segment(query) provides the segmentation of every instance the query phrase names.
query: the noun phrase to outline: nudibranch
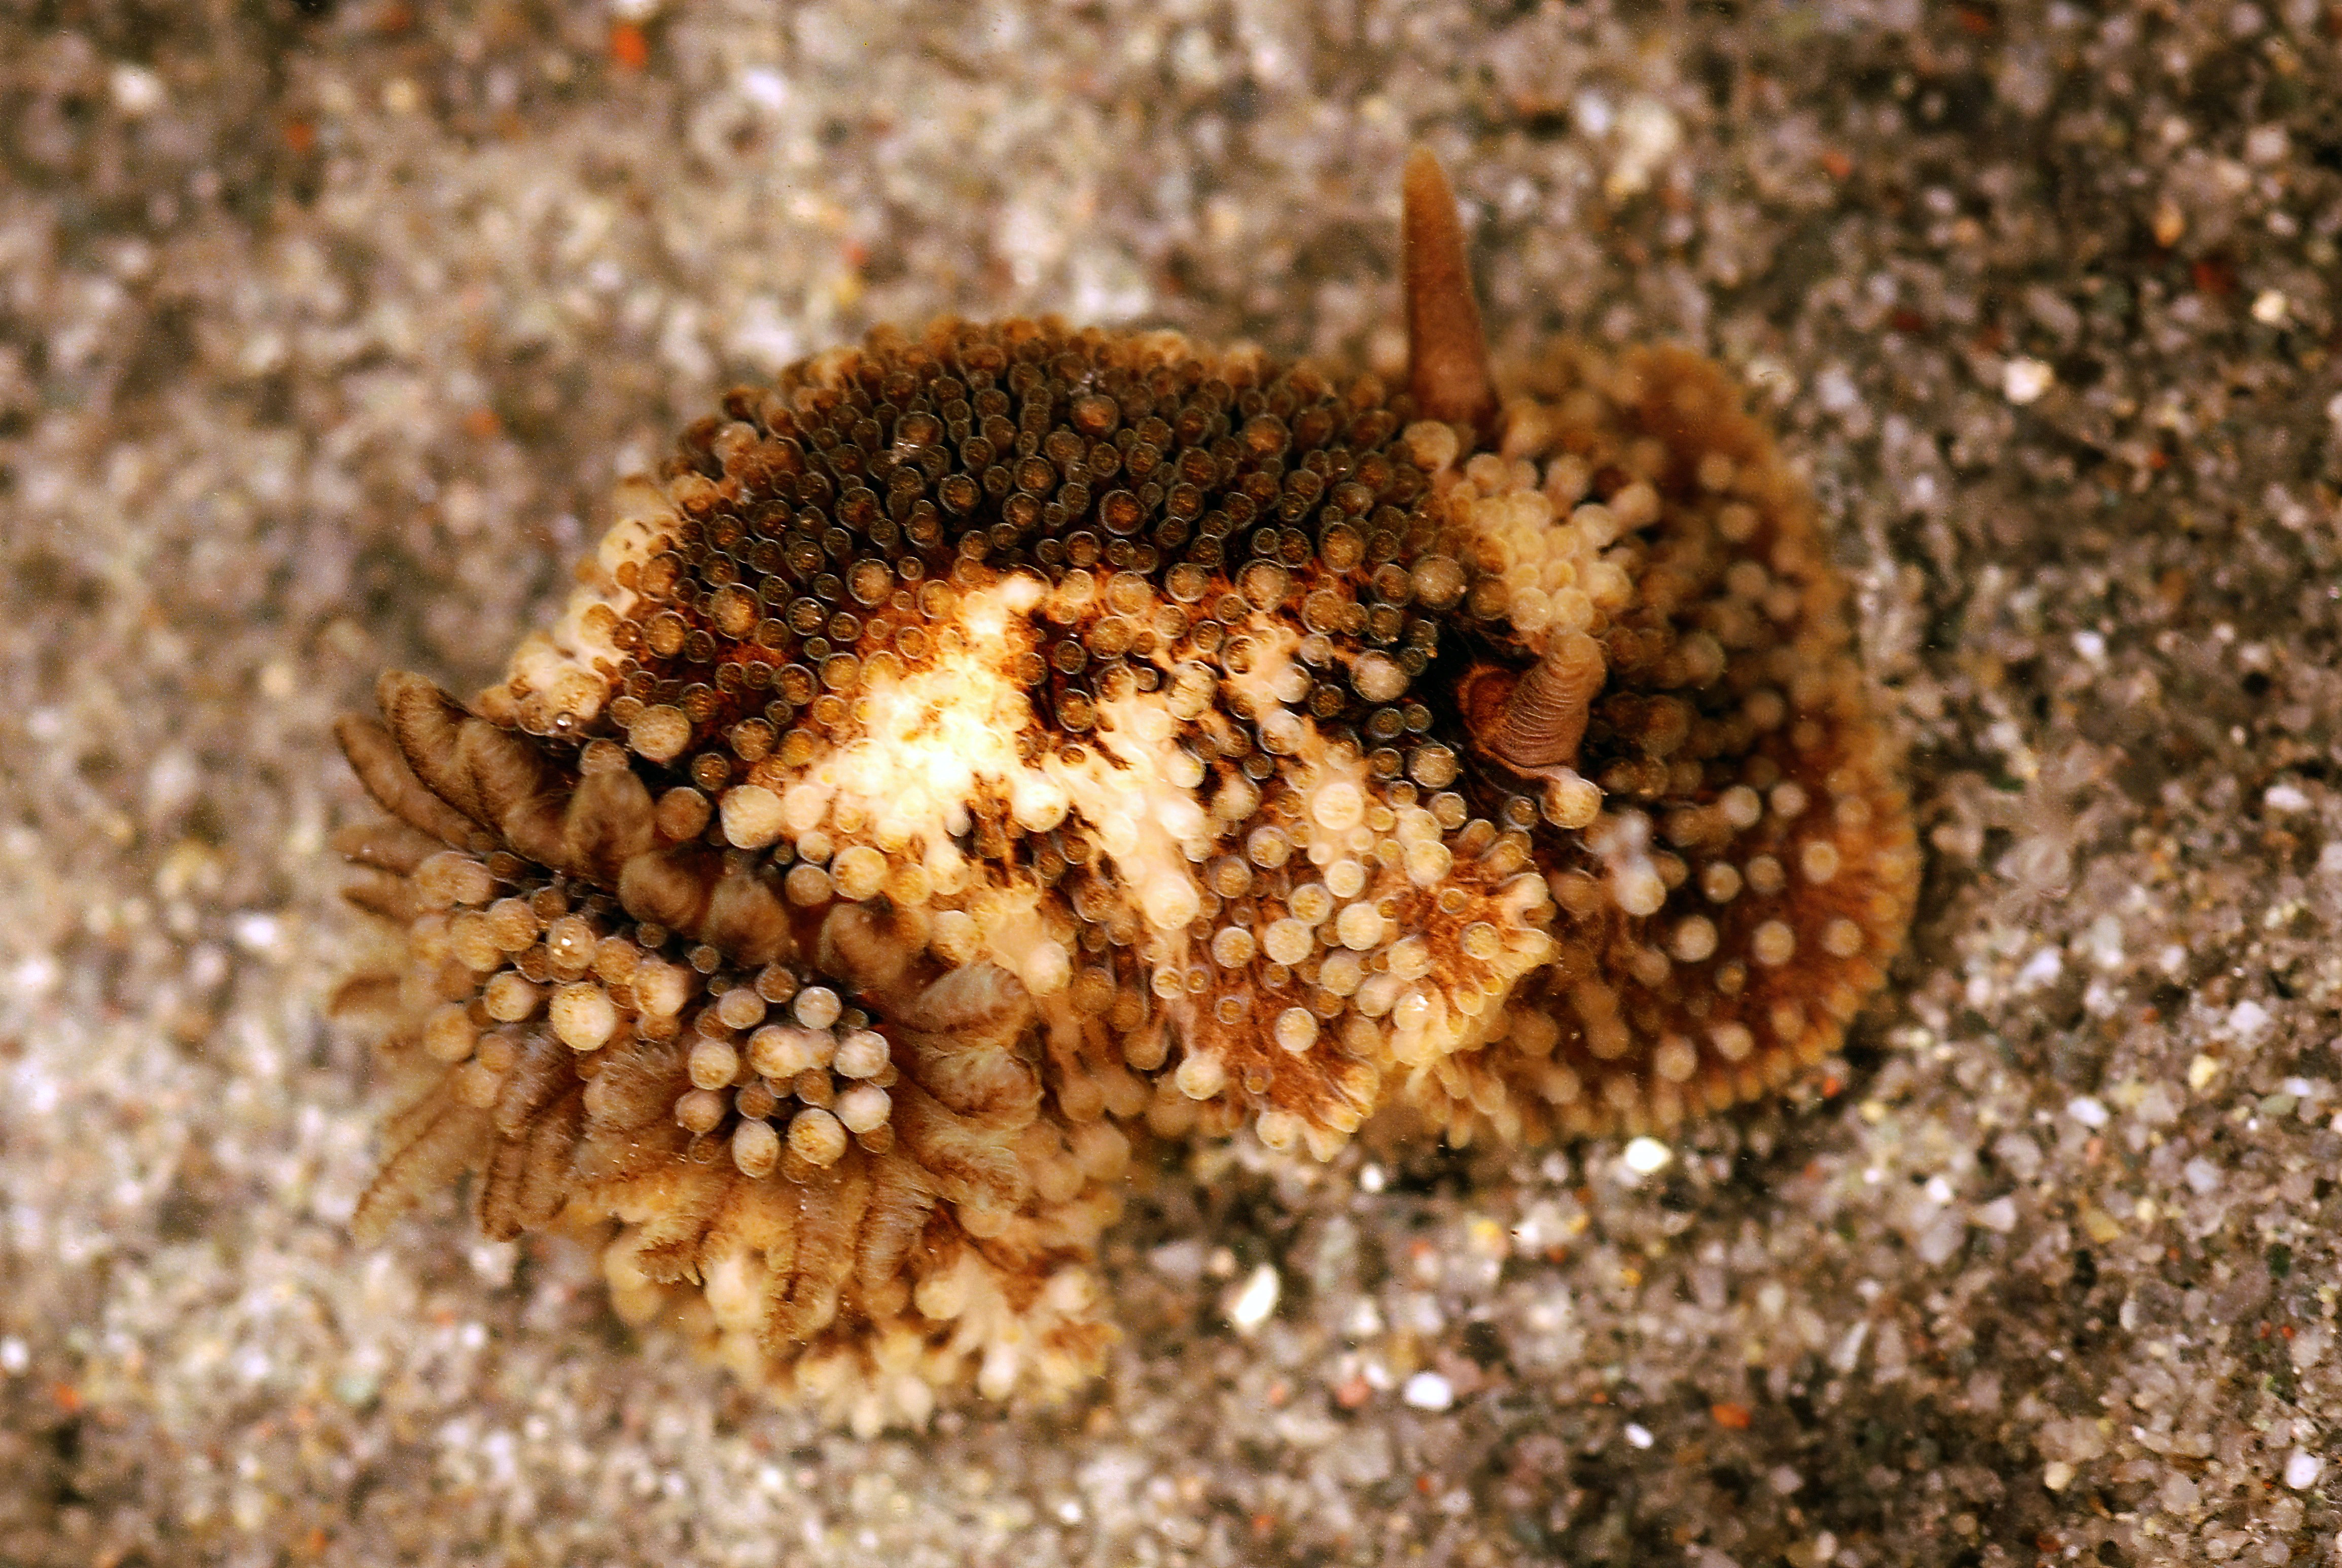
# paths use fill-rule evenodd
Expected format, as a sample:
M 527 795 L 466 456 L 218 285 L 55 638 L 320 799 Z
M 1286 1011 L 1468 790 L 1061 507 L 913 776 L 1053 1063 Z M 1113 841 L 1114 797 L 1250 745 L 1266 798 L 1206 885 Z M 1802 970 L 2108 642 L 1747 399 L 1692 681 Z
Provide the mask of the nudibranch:
M 1406 386 L 1156 333 L 947 321 L 816 356 L 688 428 L 656 477 L 630 480 L 564 614 L 469 704 L 398 672 L 339 738 L 385 821 L 345 832 L 356 903 L 395 923 L 395 958 L 347 993 L 390 1014 L 387 1051 L 414 1078 L 356 1222 L 362 1233 L 466 1172 L 483 1230 L 599 1233 L 619 1312 L 666 1319 L 752 1383 L 867 1430 L 925 1420 L 940 1389 L 1046 1399 L 1092 1375 L 1115 1335 L 1091 1269 L 1136 1138 L 1234 1134 L 1330 1159 L 1370 1115 L 1393 1114 L 1457 1143 L 1656 1130 L 1765 1092 L 1834 1047 L 1903 938 L 1918 871 L 1907 812 L 1808 500 L 1717 366 L 1683 350 L 1556 351 L 1499 398 L 1486 353 L 1452 194 L 1421 153 L 1404 175 Z

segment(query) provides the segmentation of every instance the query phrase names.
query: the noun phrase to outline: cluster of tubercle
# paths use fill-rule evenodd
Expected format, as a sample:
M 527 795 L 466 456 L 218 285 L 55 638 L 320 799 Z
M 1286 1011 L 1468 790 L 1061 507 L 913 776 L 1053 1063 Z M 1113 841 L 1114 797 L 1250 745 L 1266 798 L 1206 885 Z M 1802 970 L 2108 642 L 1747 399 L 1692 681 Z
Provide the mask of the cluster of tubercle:
M 1371 1114 L 1406 1119 L 1455 1143 L 1657 1129 L 1765 1091 L 1835 1045 L 1902 938 L 1917 871 L 1906 808 L 1863 690 L 1808 504 L 1716 366 L 1682 352 L 1558 353 L 1503 405 L 1487 377 L 1444 179 L 1422 159 L 1407 171 L 1411 383 L 1404 391 L 1157 334 L 948 322 L 816 357 L 691 428 L 657 478 L 631 482 L 566 613 L 466 707 L 417 675 L 384 677 L 380 719 L 346 722 L 344 748 L 392 822 L 351 830 L 344 848 L 373 873 L 352 895 L 398 927 L 394 960 L 355 991 L 380 1004 L 420 1087 L 392 1124 L 363 1227 L 467 1170 L 486 1231 L 602 1227 L 620 1311 L 669 1319 L 752 1382 L 866 1429 L 925 1420 L 939 1388 L 1050 1397 L 1094 1373 L 1114 1333 L 1089 1269 L 1136 1139 L 1231 1135 L 1330 1159 Z

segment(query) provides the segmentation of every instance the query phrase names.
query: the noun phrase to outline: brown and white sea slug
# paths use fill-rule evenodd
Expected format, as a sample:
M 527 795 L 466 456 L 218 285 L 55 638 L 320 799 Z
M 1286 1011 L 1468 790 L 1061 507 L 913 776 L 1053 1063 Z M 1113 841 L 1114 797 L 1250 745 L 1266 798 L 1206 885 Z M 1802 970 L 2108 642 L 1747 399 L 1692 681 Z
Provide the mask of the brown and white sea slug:
M 1420 153 L 1405 173 L 1406 387 L 1152 333 L 947 321 L 816 356 L 691 426 L 655 479 L 629 480 L 565 614 L 467 705 L 414 674 L 382 678 L 379 717 L 346 720 L 341 744 L 388 821 L 347 831 L 355 902 L 396 924 L 395 961 L 345 993 L 391 1013 L 388 1049 L 415 1080 L 357 1218 L 362 1233 L 466 1171 L 485 1231 L 600 1230 L 619 1311 L 669 1319 L 756 1386 L 816 1401 L 860 1429 L 925 1419 L 939 1389 L 1046 1398 L 1093 1374 L 1114 1334 L 1089 1270 L 1136 1136 L 1230 1135 L 1330 1158 L 1369 1115 L 1397 1114 L 1458 1143 L 1656 1129 L 1765 1092 L 1835 1046 L 1904 935 L 1918 868 L 1904 797 L 1873 719 L 1810 504 L 1716 365 L 1679 350 L 1557 351 L 1497 395 L 1445 176 Z

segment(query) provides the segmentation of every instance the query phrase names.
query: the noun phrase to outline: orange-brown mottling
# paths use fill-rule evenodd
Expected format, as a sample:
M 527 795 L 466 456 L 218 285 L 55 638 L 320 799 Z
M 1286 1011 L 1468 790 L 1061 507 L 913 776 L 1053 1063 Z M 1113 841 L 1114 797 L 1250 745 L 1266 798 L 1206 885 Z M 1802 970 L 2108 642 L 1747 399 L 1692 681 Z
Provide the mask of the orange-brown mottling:
M 606 1270 L 628 1316 L 666 1313 L 749 1381 L 867 1429 L 925 1419 L 939 1388 L 1048 1398 L 1093 1373 L 1115 1332 L 1089 1271 L 1135 1137 L 1256 1136 L 1326 1159 L 1378 1112 L 1466 1142 L 1659 1128 L 1764 1092 L 1834 1047 L 1902 940 L 1918 865 L 1903 799 L 1865 689 L 1808 501 L 1716 366 L 1683 352 L 1557 353 L 1503 409 L 1492 450 L 1378 383 L 1149 335 L 948 322 L 807 361 L 690 428 L 656 480 L 630 484 L 565 614 L 466 708 L 415 675 L 385 676 L 381 721 L 348 721 L 344 746 L 392 824 L 352 829 L 344 848 L 371 871 L 352 898 L 401 929 L 398 957 L 346 994 L 393 1014 L 388 1042 L 416 1083 L 358 1221 L 368 1228 L 466 1170 L 485 1230 L 615 1229 Z
M 1824 556 L 1807 498 L 1716 365 L 1683 351 L 1641 350 L 1608 361 L 1578 350 L 1557 355 L 1528 382 L 1538 410 L 1515 409 L 1510 443 L 1546 442 L 1596 473 L 1616 468 L 1649 480 L 1664 501 L 1663 518 L 1632 544 L 1641 601 L 1606 633 L 1612 680 L 1586 738 L 1588 770 L 1606 788 L 1605 810 L 1645 813 L 1666 895 L 1657 912 L 1635 916 L 1587 885 L 1598 865 L 1557 866 L 1556 898 L 1580 918 L 1556 924 L 1561 953 L 1508 999 L 1509 1029 L 1486 1047 L 1452 1056 L 1410 1093 L 1452 1139 L 1483 1126 L 1507 1139 L 1657 1128 L 1766 1093 L 1827 1053 L 1881 981 L 1910 916 L 1919 861 L 1886 737 L 1871 720 L 1842 609 L 1844 587 Z M 1718 679 L 1674 690 L 1680 713 L 1622 685 L 1660 671 L 1700 634 L 1716 638 L 1726 656 Z M 1626 1023 L 1633 1044 L 1607 1050 L 1587 1005 Z M 1587 986 L 1615 994 L 1607 1010 Z

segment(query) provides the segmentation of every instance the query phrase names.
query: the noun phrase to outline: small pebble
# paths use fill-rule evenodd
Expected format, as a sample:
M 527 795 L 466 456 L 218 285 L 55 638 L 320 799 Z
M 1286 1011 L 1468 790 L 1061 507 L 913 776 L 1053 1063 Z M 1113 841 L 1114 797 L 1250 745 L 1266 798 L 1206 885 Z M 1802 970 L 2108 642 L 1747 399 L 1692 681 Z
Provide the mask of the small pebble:
M 1402 1398 L 1408 1406 L 1427 1411 L 1445 1411 L 1452 1405 L 1454 1399 L 1453 1386 L 1446 1377 L 1432 1372 L 1422 1372 L 1412 1375 L 1402 1388 Z
M 1271 1264 L 1264 1263 L 1257 1266 L 1235 1294 L 1228 1308 L 1229 1321 L 1241 1333 L 1248 1333 L 1257 1329 L 1273 1313 L 1280 1294 L 1281 1283 L 1278 1272 Z
M 2279 783 L 2269 786 L 2263 794 L 2264 805 L 2273 811 L 2291 813 L 2307 810 L 2312 804 L 2311 798 L 2297 786 L 2289 783 Z
M 2020 357 L 2009 360 L 2004 368 L 2003 393 L 2010 403 L 2021 406 L 2029 404 L 2039 399 L 2055 382 L 2055 371 L 2051 365 L 2041 360 Z
M 2092 1096 L 2079 1096 L 2069 1102 L 2066 1113 L 2076 1121 L 2087 1127 L 2094 1129 L 2103 1128 L 2109 1122 L 2109 1113 L 2102 1102 Z
M 1631 1140 L 1624 1153 L 1623 1160 L 1627 1169 L 1638 1176 L 1653 1174 L 1665 1168 L 1673 1159 L 1673 1153 L 1666 1144 L 1655 1138 L 1645 1136 Z

